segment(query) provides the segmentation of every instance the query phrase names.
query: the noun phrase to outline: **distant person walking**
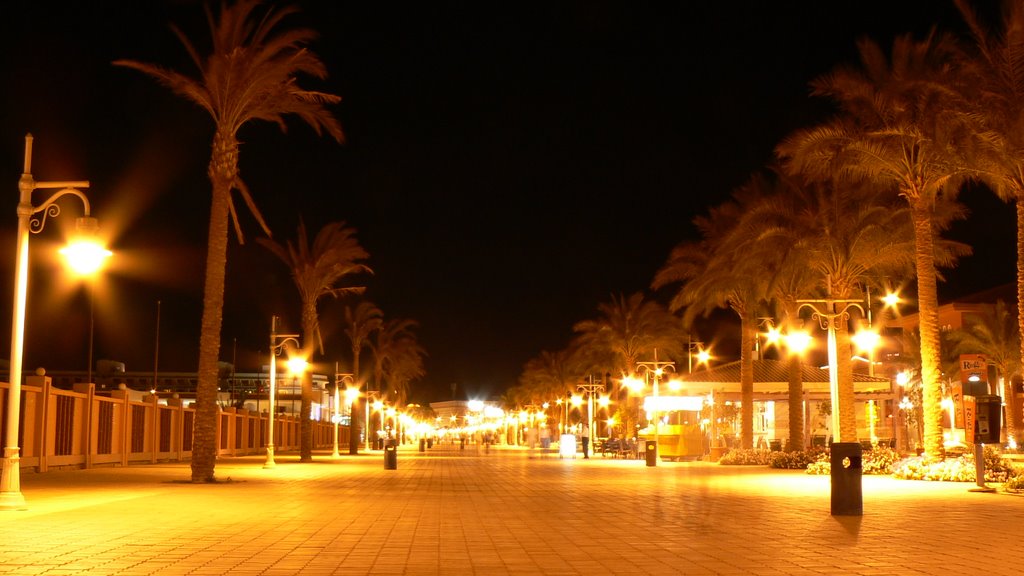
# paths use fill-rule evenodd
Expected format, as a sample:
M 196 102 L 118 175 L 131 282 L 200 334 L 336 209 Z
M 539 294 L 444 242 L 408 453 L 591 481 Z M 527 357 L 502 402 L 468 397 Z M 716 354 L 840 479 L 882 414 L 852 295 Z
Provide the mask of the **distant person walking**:
M 585 423 L 582 428 L 582 434 L 581 432 L 583 454 L 585 459 L 589 459 L 589 452 L 590 432 L 589 425 Z

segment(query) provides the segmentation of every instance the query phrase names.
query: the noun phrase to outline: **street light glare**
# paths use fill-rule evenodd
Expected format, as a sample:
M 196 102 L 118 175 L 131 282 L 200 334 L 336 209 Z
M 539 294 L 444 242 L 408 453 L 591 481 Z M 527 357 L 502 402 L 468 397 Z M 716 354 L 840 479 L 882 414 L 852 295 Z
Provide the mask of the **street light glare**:
M 792 331 L 785 335 L 785 343 L 788 349 L 796 354 L 800 354 L 809 348 L 811 341 L 811 337 L 807 332 L 801 331 Z
M 861 330 L 854 335 L 852 339 L 855 345 L 861 350 L 870 352 L 876 348 L 880 339 L 878 332 L 871 330 Z
M 882 300 L 885 305 L 889 307 L 894 308 L 902 301 L 898 293 L 894 292 L 890 292 L 883 296 Z
M 305 358 L 299 357 L 293 357 L 288 359 L 287 364 L 290 373 L 294 375 L 302 374 L 306 371 L 308 364 Z
M 59 251 L 65 258 L 70 268 L 79 276 L 90 276 L 100 269 L 106 260 L 113 254 L 94 240 L 78 240 Z

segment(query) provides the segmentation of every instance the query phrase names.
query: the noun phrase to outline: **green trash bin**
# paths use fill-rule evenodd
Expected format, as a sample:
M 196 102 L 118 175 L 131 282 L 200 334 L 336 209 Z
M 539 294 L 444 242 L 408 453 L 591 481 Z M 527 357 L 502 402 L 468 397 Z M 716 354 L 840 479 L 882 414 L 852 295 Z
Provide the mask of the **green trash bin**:
M 838 442 L 831 445 L 830 461 L 831 469 L 831 514 L 852 516 L 863 515 L 862 489 L 862 448 L 859 442 Z

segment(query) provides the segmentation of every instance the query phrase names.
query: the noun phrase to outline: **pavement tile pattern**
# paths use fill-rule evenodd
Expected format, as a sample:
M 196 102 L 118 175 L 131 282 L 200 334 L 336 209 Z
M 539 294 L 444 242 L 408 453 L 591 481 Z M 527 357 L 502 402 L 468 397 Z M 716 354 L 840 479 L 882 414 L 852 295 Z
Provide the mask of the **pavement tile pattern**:
M 916 482 L 869 476 L 863 478 L 863 516 L 830 516 L 830 478 L 757 467 L 729 467 L 700 462 L 664 463 L 649 468 L 643 460 L 565 458 L 520 449 L 441 445 L 420 453 L 417 446 L 400 448 L 397 470 L 385 470 L 382 451 L 338 458 L 318 452 L 313 463 L 299 463 L 293 454 L 277 455 L 277 468 L 263 469 L 263 458 L 230 458 L 217 461 L 218 485 L 192 484 L 187 463 L 22 474 L 22 487 L 29 510 L 0 512 L 0 575 L 220 575 L 574 575 L 611 574 L 644 575 L 1015 575 L 1024 573 L 1024 497 L 971 493 L 972 484 Z

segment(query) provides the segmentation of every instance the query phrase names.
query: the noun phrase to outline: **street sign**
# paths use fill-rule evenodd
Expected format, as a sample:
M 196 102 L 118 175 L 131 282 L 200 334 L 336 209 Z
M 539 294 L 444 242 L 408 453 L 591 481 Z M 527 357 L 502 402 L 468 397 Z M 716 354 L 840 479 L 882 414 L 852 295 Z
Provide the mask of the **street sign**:
M 988 382 L 988 377 L 987 357 L 983 354 L 961 354 L 959 357 L 961 382 L 965 384 L 969 382 Z

